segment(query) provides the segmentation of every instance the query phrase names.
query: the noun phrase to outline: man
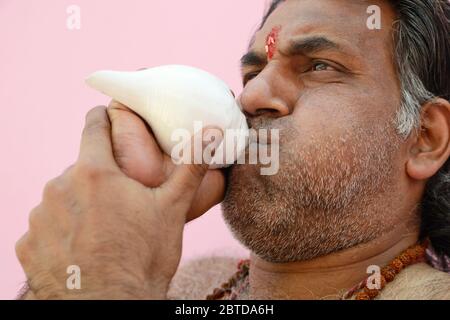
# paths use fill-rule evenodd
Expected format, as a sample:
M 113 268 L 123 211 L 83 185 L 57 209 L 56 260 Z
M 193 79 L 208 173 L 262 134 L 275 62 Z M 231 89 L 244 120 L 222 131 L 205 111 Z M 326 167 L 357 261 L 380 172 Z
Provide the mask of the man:
M 180 258 L 184 223 L 196 218 L 221 201 L 224 216 L 235 236 L 252 251 L 248 275 L 244 270 L 225 288 L 238 299 L 332 299 L 356 296 L 346 292 L 367 277 L 368 267 L 377 266 L 385 271 L 372 288 L 361 286 L 357 297 L 363 299 L 449 299 L 450 276 L 420 260 L 424 252 L 405 250 L 424 240 L 444 271 L 446 255 L 450 255 L 450 87 L 450 5 L 444 0 L 351 1 L 345 0 L 279 0 L 274 2 L 242 60 L 244 87 L 240 100 L 252 128 L 280 129 L 280 169 L 278 175 L 262 176 L 258 165 L 236 165 L 226 172 L 207 170 L 207 164 L 174 166 L 168 157 L 162 154 L 142 121 L 124 106 L 114 103 L 106 110 L 101 107 L 93 109 L 87 116 L 78 162 L 46 186 L 42 202 L 31 214 L 29 232 L 18 242 L 16 250 L 28 279 L 29 289 L 24 298 L 130 298 L 135 299 L 204 298 L 235 272 L 235 260 L 215 258 L 195 262 L 176 273 Z M 82 290 L 70 290 L 66 288 L 67 268 L 70 264 L 79 266 L 82 274 Z M 368 28 L 368 7 L 374 5 L 381 10 L 381 28 Z

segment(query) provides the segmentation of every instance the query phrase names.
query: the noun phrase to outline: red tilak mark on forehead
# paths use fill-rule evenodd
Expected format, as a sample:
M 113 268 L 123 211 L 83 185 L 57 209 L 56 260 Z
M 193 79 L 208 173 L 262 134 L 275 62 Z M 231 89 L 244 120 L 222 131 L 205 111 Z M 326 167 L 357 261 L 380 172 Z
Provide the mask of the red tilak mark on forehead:
M 279 34 L 281 30 L 281 26 L 277 26 L 272 29 L 268 36 L 267 35 L 265 50 L 266 48 L 267 59 L 270 61 L 273 57 L 276 52 L 277 48 L 277 43 Z

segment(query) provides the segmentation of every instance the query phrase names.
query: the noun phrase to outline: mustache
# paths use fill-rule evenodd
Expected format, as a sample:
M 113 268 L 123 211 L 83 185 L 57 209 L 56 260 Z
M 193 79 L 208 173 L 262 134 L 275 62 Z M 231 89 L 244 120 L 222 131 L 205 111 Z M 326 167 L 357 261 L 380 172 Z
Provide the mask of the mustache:
M 275 124 L 276 119 L 275 118 L 271 118 L 264 116 L 259 116 L 257 117 L 247 117 L 247 123 L 249 128 L 252 129 L 257 130 L 264 129 L 268 130 L 273 129 L 278 129 Z
M 278 142 L 282 144 L 282 141 L 292 139 L 292 137 L 298 134 L 298 130 L 292 120 L 289 116 L 277 118 L 265 116 L 258 116 L 254 117 L 247 117 L 248 128 L 256 132 L 256 137 L 259 141 L 251 140 L 254 142 L 260 142 L 260 129 L 267 132 L 266 137 L 267 135 L 266 141 L 262 142 L 266 144 L 271 144 L 271 137 L 273 130 L 278 131 Z

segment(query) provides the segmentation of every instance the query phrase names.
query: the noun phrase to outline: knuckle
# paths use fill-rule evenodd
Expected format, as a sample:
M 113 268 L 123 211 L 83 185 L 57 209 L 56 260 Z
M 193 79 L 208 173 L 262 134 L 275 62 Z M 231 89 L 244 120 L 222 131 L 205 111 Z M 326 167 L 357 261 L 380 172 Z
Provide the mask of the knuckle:
M 16 255 L 20 262 L 21 263 L 23 264 L 26 260 L 26 259 L 29 255 L 28 242 L 28 233 L 26 233 L 16 242 L 15 247 L 15 249 Z
M 63 171 L 63 175 L 70 175 L 73 170 L 73 169 L 75 166 L 76 165 L 72 164 Z
M 91 121 L 86 124 L 83 130 L 83 135 L 88 136 L 94 135 L 100 132 L 109 130 L 109 126 L 106 122 L 100 121 Z
M 28 219 L 29 224 L 29 228 L 30 230 L 36 228 L 37 224 L 38 225 L 40 218 L 41 215 L 39 213 L 40 211 L 38 206 L 37 208 L 33 209 L 30 213 Z
M 57 177 L 47 182 L 44 188 L 44 198 L 51 198 L 58 197 L 65 193 L 65 187 L 60 177 Z
M 75 171 L 75 176 L 83 180 L 89 180 L 87 181 L 97 180 L 102 174 L 102 168 L 98 165 L 92 162 L 88 161 L 85 161 L 78 163 L 74 171 Z
M 116 171 L 112 168 L 105 166 L 99 164 L 94 161 L 80 161 L 73 169 L 73 173 L 76 179 L 85 182 L 97 182 L 103 179 L 107 176 L 111 175 L 116 174 Z

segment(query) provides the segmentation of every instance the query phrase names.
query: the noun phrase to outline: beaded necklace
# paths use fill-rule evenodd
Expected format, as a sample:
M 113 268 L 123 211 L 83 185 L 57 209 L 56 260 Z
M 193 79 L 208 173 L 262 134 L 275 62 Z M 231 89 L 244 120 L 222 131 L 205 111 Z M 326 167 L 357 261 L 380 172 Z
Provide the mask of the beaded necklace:
M 369 277 L 368 277 L 342 295 L 341 300 L 351 299 L 354 295 L 356 300 L 371 300 L 378 296 L 388 282 L 392 282 L 396 276 L 404 269 L 414 264 L 425 261 L 426 243 L 422 243 L 410 247 L 403 252 L 385 267 L 381 269 L 380 282 L 380 289 L 371 289 L 367 282 Z M 239 298 L 241 294 L 249 288 L 249 281 L 248 279 L 250 267 L 250 260 L 241 260 L 238 265 L 238 271 L 226 282 L 221 285 L 221 287 L 214 289 L 213 293 L 206 297 L 207 300 L 225 300 L 223 299 L 235 300 Z

